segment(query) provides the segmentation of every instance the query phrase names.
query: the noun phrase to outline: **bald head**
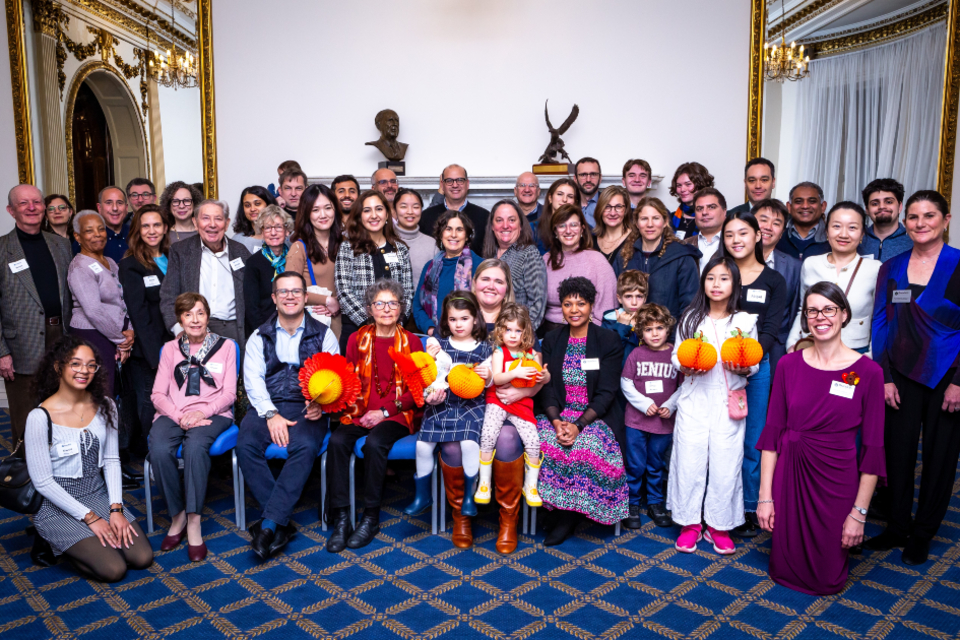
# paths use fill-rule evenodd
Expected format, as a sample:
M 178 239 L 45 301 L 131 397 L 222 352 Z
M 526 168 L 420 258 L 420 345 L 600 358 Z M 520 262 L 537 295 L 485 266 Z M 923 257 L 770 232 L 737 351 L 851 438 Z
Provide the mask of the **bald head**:
M 528 215 L 537 209 L 538 201 L 541 192 L 537 176 L 531 172 L 523 172 L 516 180 L 514 192 L 516 198 L 524 214 Z
M 7 211 L 16 220 L 16 226 L 26 233 L 34 234 L 39 233 L 45 210 L 43 198 L 41 191 L 33 185 L 27 184 L 19 184 L 9 191 Z
M 388 202 L 392 204 L 399 188 L 397 178 L 395 172 L 386 168 L 376 170 L 373 175 L 371 180 L 372 184 L 372 189 L 378 191 L 384 195 Z

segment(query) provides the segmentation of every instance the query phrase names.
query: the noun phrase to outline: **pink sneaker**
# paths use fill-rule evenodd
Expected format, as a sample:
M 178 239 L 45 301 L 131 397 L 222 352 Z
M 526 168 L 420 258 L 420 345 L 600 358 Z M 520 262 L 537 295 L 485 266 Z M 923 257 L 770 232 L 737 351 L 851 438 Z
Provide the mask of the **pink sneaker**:
M 714 551 L 721 555 L 730 555 L 736 552 L 735 546 L 727 531 L 721 531 L 708 526 L 704 537 L 708 542 L 713 544 Z
M 696 525 L 688 525 L 683 527 L 675 545 L 675 547 L 678 551 L 686 553 L 692 553 L 696 551 L 698 542 L 703 539 L 702 526 L 698 524 Z

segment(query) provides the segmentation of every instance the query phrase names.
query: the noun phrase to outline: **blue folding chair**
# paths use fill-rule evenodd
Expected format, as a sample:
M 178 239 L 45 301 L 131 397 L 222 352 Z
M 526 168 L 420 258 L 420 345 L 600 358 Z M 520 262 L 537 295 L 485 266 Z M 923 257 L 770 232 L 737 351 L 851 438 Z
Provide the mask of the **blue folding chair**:
M 218 456 L 230 452 L 232 460 L 232 475 L 235 511 L 235 522 L 240 530 L 245 527 L 241 525 L 242 517 L 243 489 L 239 467 L 235 449 L 239 430 L 238 426 L 234 423 L 218 436 L 209 450 L 209 456 Z M 143 463 L 143 482 L 145 490 L 147 525 L 148 533 L 153 533 L 154 529 L 152 503 L 152 490 L 151 486 L 150 459 L 148 454 Z M 237 342 L 230 340 L 234 345 L 236 350 L 237 374 L 240 375 L 240 349 Z M 182 460 L 182 443 L 177 451 L 177 458 Z M 170 514 L 171 517 L 176 514 Z
M 328 429 L 317 456 L 321 458 L 321 485 L 320 516 L 322 532 L 327 530 L 327 524 L 323 516 L 323 511 L 327 489 L 326 473 L 327 455 L 327 450 L 331 435 L 331 431 L 328 420 Z M 266 459 L 271 460 L 286 460 L 288 456 L 287 448 L 271 443 L 267 448 L 265 452 Z M 246 529 L 246 522 L 244 488 L 244 483 L 242 471 L 240 469 L 239 474 L 241 525 L 238 525 L 240 529 Z
M 351 526 L 356 527 L 355 471 L 355 462 L 357 458 L 364 459 L 363 448 L 368 436 L 363 436 L 356 441 L 349 465 L 349 486 Z M 397 441 L 392 447 L 388 455 L 388 460 L 416 460 L 417 435 L 409 435 Z M 437 484 L 438 469 L 435 459 L 433 470 L 433 479 L 431 486 L 433 501 L 431 509 L 431 534 L 437 534 L 437 507 L 438 503 Z

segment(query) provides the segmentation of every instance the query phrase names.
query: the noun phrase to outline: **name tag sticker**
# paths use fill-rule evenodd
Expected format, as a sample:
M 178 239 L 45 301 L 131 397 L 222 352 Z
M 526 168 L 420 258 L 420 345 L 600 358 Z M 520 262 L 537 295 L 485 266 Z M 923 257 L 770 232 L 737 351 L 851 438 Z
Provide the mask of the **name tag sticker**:
M 766 290 L 762 289 L 747 289 L 746 296 L 746 302 L 754 302 L 764 304 L 766 300 Z
M 581 368 L 583 371 L 600 370 L 600 365 L 599 358 L 584 358 L 581 362 Z
M 662 393 L 663 391 L 663 380 L 649 380 L 645 382 L 645 392 L 648 396 L 649 394 Z
M 149 276 L 145 276 L 143 279 L 145 287 L 153 287 L 160 286 L 160 281 L 158 276 L 153 275 Z
M 234 271 L 241 269 L 245 266 L 241 258 L 238 257 L 233 260 L 231 260 L 229 264 Z
M 840 381 L 834 380 L 831 385 L 830 394 L 849 399 L 853 398 L 855 390 L 855 385 L 846 384 Z
M 103 270 L 102 266 L 99 263 L 95 262 L 89 265 L 89 268 L 96 274 L 100 274 Z
M 904 289 L 902 290 L 894 290 L 893 292 L 892 303 L 897 304 L 910 303 L 912 299 L 912 291 L 909 289 Z
M 209 362 L 205 366 L 210 372 L 214 373 L 219 374 L 223 372 L 223 363 Z
M 392 264 L 399 264 L 400 260 L 398 254 L 394 252 L 384 253 L 384 258 L 387 263 Z
M 68 443 L 63 443 L 56 445 L 57 453 L 59 457 L 65 457 L 75 455 L 79 453 L 79 446 L 73 442 Z
M 317 287 L 317 293 L 321 295 L 327 296 L 331 296 L 333 293 L 332 291 L 324 287 Z
M 677 230 L 674 235 L 675 235 L 677 239 L 681 240 L 685 239 L 686 235 L 686 232 L 681 230 Z
M 20 272 L 29 268 L 29 266 L 26 259 L 22 259 L 15 262 L 9 263 L 9 267 L 12 273 L 16 274 Z

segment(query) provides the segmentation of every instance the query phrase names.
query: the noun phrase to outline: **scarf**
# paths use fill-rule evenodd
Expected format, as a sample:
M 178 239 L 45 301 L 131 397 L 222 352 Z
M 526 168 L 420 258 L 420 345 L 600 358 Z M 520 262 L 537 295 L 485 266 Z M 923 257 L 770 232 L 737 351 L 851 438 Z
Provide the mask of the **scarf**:
M 355 405 L 347 409 L 340 419 L 341 423 L 352 424 L 366 413 L 370 398 L 375 386 L 373 378 L 373 360 L 375 347 L 376 329 L 375 324 L 361 326 L 357 332 L 357 346 L 359 354 L 359 361 L 354 365 L 361 382 L 361 393 Z M 394 366 L 393 360 L 386 362 L 378 362 L 378 368 L 386 366 L 391 367 L 394 373 L 394 379 L 393 386 L 395 390 L 394 400 L 399 400 L 403 394 L 409 390 L 403 382 L 399 368 Z M 394 347 L 395 351 L 410 355 L 411 351 L 407 332 L 398 326 L 394 338 Z M 414 410 L 401 412 L 407 421 L 409 428 L 413 428 Z
M 204 365 L 219 349 L 226 340 L 215 333 L 208 333 L 196 354 L 191 356 L 189 352 L 190 347 L 186 335 L 182 335 L 178 341 L 179 348 L 185 359 L 175 366 L 174 376 L 179 389 L 183 388 L 184 382 L 187 382 L 186 396 L 200 396 L 200 380 L 209 386 L 216 388 L 216 383 Z
M 270 280 L 275 280 L 276 276 L 285 271 L 286 259 L 288 252 L 288 248 L 286 244 L 283 245 L 282 253 L 278 256 L 265 244 L 261 248 L 261 253 L 268 261 L 274 269 L 274 277 Z
M 439 281 L 443 270 L 443 262 L 446 254 L 441 251 L 435 255 L 427 269 L 421 294 L 421 303 L 425 311 L 435 324 L 439 324 L 438 317 L 440 311 L 438 304 Z M 473 261 L 471 250 L 466 247 L 458 258 L 454 278 L 454 291 L 461 290 L 470 291 L 472 287 Z

